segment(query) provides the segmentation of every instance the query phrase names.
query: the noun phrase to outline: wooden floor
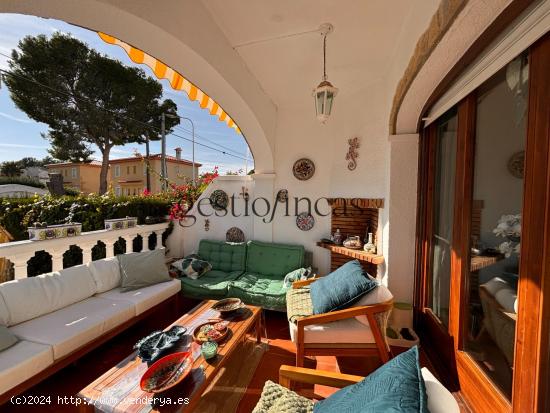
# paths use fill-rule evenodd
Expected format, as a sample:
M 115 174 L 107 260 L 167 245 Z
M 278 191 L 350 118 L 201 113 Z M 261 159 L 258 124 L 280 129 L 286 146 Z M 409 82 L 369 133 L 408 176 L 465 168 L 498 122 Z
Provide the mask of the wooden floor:
M 51 396 L 52 404 L 32 407 L 26 406 L 14 406 L 9 403 L 0 407 L 0 412 L 50 412 L 61 413 L 78 411 L 73 405 L 62 403 L 63 399 L 72 397 L 81 389 L 127 356 L 131 351 L 132 346 L 138 339 L 178 318 L 178 315 L 166 315 L 143 321 L 87 355 L 74 364 L 67 367 L 26 392 L 24 396 Z M 259 398 L 261 391 L 266 380 L 278 381 L 278 369 L 283 364 L 294 365 L 295 359 L 294 346 L 290 340 L 285 313 L 266 312 L 267 338 L 269 342 L 269 350 L 264 354 L 256 371 L 238 408 L 238 413 L 247 413 L 251 412 Z M 360 357 L 352 357 L 338 358 L 325 356 L 306 360 L 306 367 L 335 371 L 359 375 L 367 375 L 381 364 L 375 359 Z M 313 398 L 326 397 L 336 390 L 318 385 L 313 388 L 303 388 L 300 393 Z M 431 367 L 428 359 L 422 351 L 421 356 L 421 365 Z M 189 307 L 195 304 L 190 302 Z

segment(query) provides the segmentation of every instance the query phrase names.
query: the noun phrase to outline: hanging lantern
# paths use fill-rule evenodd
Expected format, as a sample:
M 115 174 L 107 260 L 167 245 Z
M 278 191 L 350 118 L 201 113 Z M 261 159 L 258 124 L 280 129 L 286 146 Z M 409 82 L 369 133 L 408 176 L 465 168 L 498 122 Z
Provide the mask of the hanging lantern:
M 322 123 L 326 122 L 330 116 L 333 105 L 334 98 L 339 90 L 328 81 L 326 73 L 326 38 L 333 30 L 333 26 L 327 22 L 320 27 L 320 32 L 323 36 L 323 79 L 319 85 L 314 89 L 313 94 L 315 101 L 315 107 L 317 119 Z

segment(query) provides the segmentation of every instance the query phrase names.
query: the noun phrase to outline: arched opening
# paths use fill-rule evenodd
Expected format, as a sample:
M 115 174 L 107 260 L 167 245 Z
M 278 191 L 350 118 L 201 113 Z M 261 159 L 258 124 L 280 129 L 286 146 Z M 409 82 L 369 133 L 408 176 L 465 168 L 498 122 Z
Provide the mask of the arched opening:
M 93 1 L 77 4 L 68 0 L 50 0 L 42 2 L 24 1 L 0 5 L 0 12 L 25 14 L 61 20 L 71 24 L 110 34 L 145 51 L 185 76 L 217 101 L 238 124 L 254 156 L 256 173 L 273 172 L 273 131 L 275 122 L 276 108 L 230 46 L 225 41 L 223 35 L 211 17 L 200 2 L 186 2 L 177 6 L 181 13 L 191 14 L 195 17 L 183 25 L 181 19 L 168 18 L 161 9 L 152 14 L 148 7 L 131 3 L 123 7 L 112 1 L 103 2 Z M 205 35 L 196 35 L 200 32 Z

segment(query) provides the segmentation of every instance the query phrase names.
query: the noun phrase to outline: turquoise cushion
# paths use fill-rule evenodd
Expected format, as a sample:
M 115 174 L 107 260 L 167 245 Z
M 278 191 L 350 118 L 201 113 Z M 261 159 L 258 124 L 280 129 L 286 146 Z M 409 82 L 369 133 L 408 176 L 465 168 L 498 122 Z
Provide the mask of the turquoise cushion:
M 199 246 L 198 254 L 202 260 L 209 262 L 214 270 L 229 272 L 236 271 L 244 272 L 245 268 L 246 254 L 246 244 L 242 243 L 228 243 L 223 241 L 205 240 L 201 240 Z
M 352 304 L 362 296 L 377 287 L 377 282 L 371 279 L 368 275 L 362 268 L 358 260 L 354 260 L 346 263 L 328 275 L 311 284 L 311 297 L 314 314 L 320 314 L 329 312 L 344 308 Z
M 247 249 L 246 272 L 278 277 L 282 280 L 286 274 L 296 269 L 303 267 L 305 250 L 303 246 L 299 245 L 295 245 L 267 243 L 256 241 L 249 241 Z
M 226 298 L 228 295 L 228 286 L 231 281 L 239 277 L 243 273 L 239 271 L 226 272 L 215 270 L 209 271 L 201 277 L 195 280 L 185 277 L 181 278 L 183 295 L 188 297 L 200 299 L 217 299 Z
M 427 394 L 419 363 L 418 349 L 416 346 L 399 355 L 372 373 L 359 383 L 343 388 L 326 399 L 315 403 L 313 413 L 351 412 L 374 413 L 429 413 L 427 406 Z

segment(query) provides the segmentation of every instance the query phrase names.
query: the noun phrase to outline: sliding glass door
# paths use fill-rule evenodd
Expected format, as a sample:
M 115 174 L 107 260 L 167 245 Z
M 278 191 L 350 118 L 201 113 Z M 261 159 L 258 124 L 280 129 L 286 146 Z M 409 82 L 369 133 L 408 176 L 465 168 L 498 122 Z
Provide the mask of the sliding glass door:
M 543 404 L 550 405 L 544 392 L 548 387 L 550 317 L 550 298 L 543 295 L 544 288 L 550 294 L 550 198 L 550 57 L 550 38 L 548 36 L 514 59 L 448 112 L 425 129 L 421 143 L 417 240 L 417 291 L 415 309 L 415 324 L 427 351 L 452 389 L 461 391 L 466 401 L 478 412 L 541 411 Z

